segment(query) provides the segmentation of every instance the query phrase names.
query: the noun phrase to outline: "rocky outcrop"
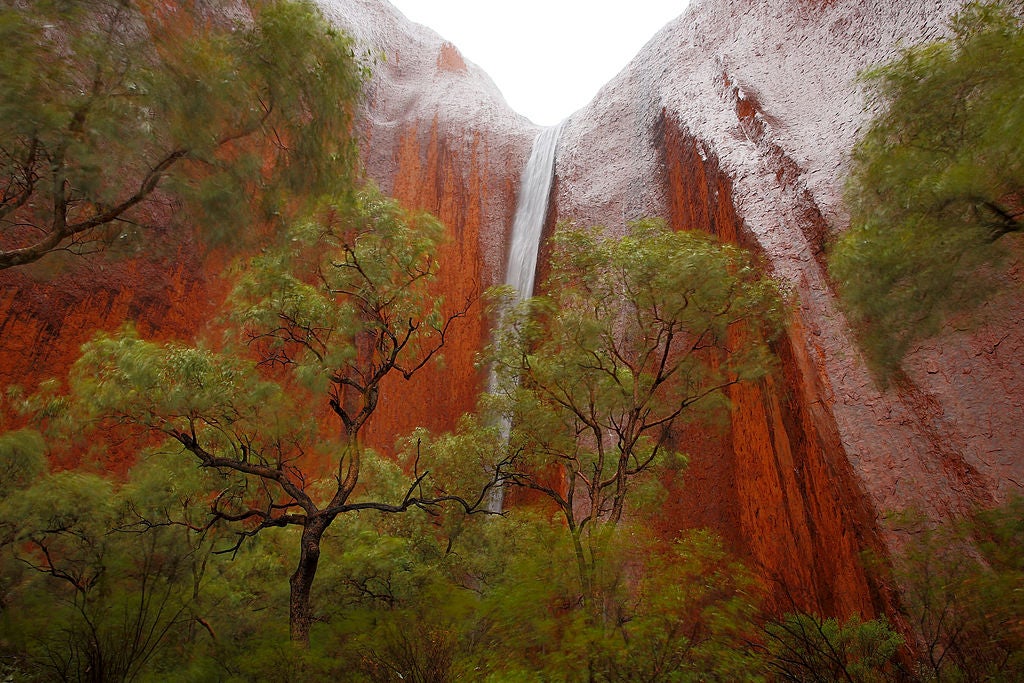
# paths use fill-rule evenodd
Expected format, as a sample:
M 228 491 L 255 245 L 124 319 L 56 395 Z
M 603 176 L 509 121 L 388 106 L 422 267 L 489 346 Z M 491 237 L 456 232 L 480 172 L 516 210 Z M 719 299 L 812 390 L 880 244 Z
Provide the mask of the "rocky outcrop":
M 450 240 L 442 250 L 439 292 L 454 310 L 502 279 L 507 233 L 511 228 L 520 173 L 538 128 L 510 110 L 493 83 L 478 67 L 463 60 L 456 47 L 425 27 L 411 23 L 387 3 L 376 0 L 339 0 L 322 4 L 326 16 L 351 33 L 371 71 L 359 122 L 366 175 L 409 207 L 431 211 L 448 226 Z M 229 285 L 219 277 L 234 255 L 227 250 L 201 254 L 185 229 L 148 237 L 144 253 L 82 259 L 56 256 L 36 266 L 0 273 L 0 386 L 18 384 L 31 390 L 43 379 L 65 376 L 81 345 L 99 330 L 113 330 L 132 320 L 145 337 L 193 340 L 215 318 Z M 473 361 L 489 334 L 478 302 L 459 324 L 444 355 L 444 366 L 432 366 L 408 383 L 400 379 L 386 386 L 377 416 L 368 427 L 368 437 L 373 446 L 389 451 L 397 438 L 420 424 L 437 430 L 452 427 L 457 416 L 472 409 L 483 383 Z
M 837 0 L 826 3 L 738 0 L 695 0 L 688 12 L 664 28 L 619 75 L 567 123 L 557 167 L 556 219 L 621 228 L 626 221 L 649 215 L 665 216 L 674 227 L 709 231 L 755 250 L 797 297 L 788 335 L 776 345 L 783 369 L 762 386 L 734 391 L 732 421 L 725 435 L 694 434 L 693 461 L 667 511 L 677 520 L 667 525 L 708 524 L 719 529 L 780 589 L 777 599 L 831 612 L 872 614 L 889 602 L 883 581 L 862 569 L 863 550 L 883 551 L 896 541 L 882 520 L 885 512 L 914 506 L 938 521 L 1020 489 L 1024 467 L 1019 451 L 1024 381 L 1018 360 L 1024 341 L 1019 304 L 1009 295 L 994 307 L 990 324 L 969 332 L 952 332 L 910 355 L 906 375 L 884 391 L 868 372 L 839 309 L 823 265 L 827 239 L 848 224 L 841 202 L 845 158 L 868 116 L 855 78 L 860 70 L 896 55 L 899 46 L 940 35 L 959 1 L 877 3 Z
M 363 153 L 366 172 L 385 190 L 409 207 L 430 211 L 449 227 L 450 240 L 441 253 L 442 266 L 439 291 L 453 307 L 478 296 L 488 287 L 501 283 L 521 171 L 539 128 L 511 110 L 489 77 L 475 65 L 463 59 L 457 48 L 429 29 L 408 21 L 388 3 L 377 0 L 328 0 L 322 4 L 327 15 L 351 33 L 374 62 L 362 112 Z M 380 447 L 391 448 L 395 438 L 420 425 L 439 430 L 452 427 L 458 416 L 473 409 L 485 377 L 474 368 L 475 356 L 488 340 L 488 326 L 478 306 L 460 323 L 454 343 L 444 350 L 444 366 L 431 368 L 408 383 L 399 379 L 384 388 L 393 399 L 383 401 L 369 428 L 370 439 Z
M 774 343 L 780 362 L 779 372 L 758 385 L 733 387 L 730 398 L 734 404 L 726 434 L 710 439 L 718 448 L 708 448 L 707 435 L 701 435 L 705 445 L 691 450 L 684 436 L 679 446 L 692 454 L 692 465 L 675 489 L 687 513 L 677 519 L 681 526 L 696 524 L 721 530 L 774 588 L 771 594 L 779 609 L 800 609 L 832 614 L 872 614 L 889 608 L 890 597 L 881 583 L 866 573 L 861 556 L 865 550 L 885 553 L 870 508 L 846 459 L 836 425 L 823 402 L 825 398 L 815 372 L 816 363 L 806 355 L 807 333 L 795 315 L 784 338 Z M 666 218 L 675 229 L 704 229 L 727 241 L 759 249 L 736 212 L 732 179 L 722 171 L 719 160 L 667 113 L 658 131 L 667 195 Z M 689 515 L 719 505 L 727 497 L 732 515 L 714 517 Z M 707 480 L 730 482 L 728 487 L 707 486 Z
M 893 2 L 770 0 L 694 0 L 688 12 L 664 28 L 564 129 L 557 157 L 548 230 L 559 220 L 601 225 L 620 233 L 631 219 L 663 215 L 676 229 L 701 229 L 748 247 L 795 293 L 791 326 L 776 346 L 781 369 L 758 386 L 734 389 L 732 418 L 724 430 L 694 429 L 680 436 L 680 446 L 692 456 L 689 469 L 669 483 L 673 492 L 658 523 L 666 537 L 688 526 L 712 526 L 766 578 L 779 607 L 868 616 L 890 607 L 884 578 L 870 574 L 859 558 L 866 549 L 883 554 L 898 541 L 883 522 L 884 512 L 914 506 L 937 520 L 958 514 L 975 504 L 998 500 L 1024 483 L 1020 425 L 1024 424 L 1024 314 L 1012 294 L 994 303 L 985 327 L 948 333 L 912 352 L 898 381 L 884 390 L 869 375 L 841 313 L 823 265 L 827 240 L 848 222 L 840 201 L 845 158 L 867 116 L 854 78 L 861 69 L 893 56 L 900 45 L 939 35 L 958 0 L 904 0 Z M 538 128 L 509 110 L 490 79 L 441 37 L 408 21 L 383 0 L 322 0 L 327 15 L 353 34 L 373 65 L 360 120 L 366 174 L 408 206 L 434 212 L 448 226 L 451 239 L 443 250 L 440 292 L 455 307 L 501 281 L 520 174 Z M 133 319 L 145 336 L 190 339 L 203 330 L 227 290 L 219 276 L 228 253 L 201 254 L 177 231 L 155 238 L 147 254 L 120 259 L 66 260 L 0 274 L 0 383 L 32 387 L 45 377 L 62 376 L 89 335 Z M 371 442 L 385 449 L 415 424 L 444 429 L 472 405 L 483 381 L 472 359 L 487 337 L 486 323 L 478 306 L 462 323 L 442 369 L 387 386 L 371 431 Z

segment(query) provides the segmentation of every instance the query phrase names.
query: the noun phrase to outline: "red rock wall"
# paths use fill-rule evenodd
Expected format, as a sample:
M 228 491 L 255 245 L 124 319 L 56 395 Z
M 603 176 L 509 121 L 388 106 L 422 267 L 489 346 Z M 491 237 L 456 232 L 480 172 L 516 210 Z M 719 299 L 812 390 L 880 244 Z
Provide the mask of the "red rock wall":
M 892 604 L 884 579 L 867 572 L 859 558 L 863 550 L 884 553 L 899 542 L 880 522 L 882 512 L 914 504 L 937 520 L 961 513 L 975 503 L 996 500 L 1024 482 L 1020 451 L 1024 388 L 1019 359 L 1024 351 L 1024 314 L 1012 295 L 994 303 L 990 322 L 973 332 L 952 331 L 912 352 L 903 378 L 886 391 L 873 383 L 856 351 L 823 270 L 823 245 L 845 222 L 840 200 L 844 156 L 865 117 L 852 79 L 859 69 L 892 55 L 898 42 L 937 35 L 959 0 L 917 0 L 868 6 L 853 0 L 818 3 L 695 0 L 689 14 L 671 24 L 564 129 L 546 233 L 562 218 L 622 230 L 626 220 L 661 214 L 677 228 L 703 229 L 753 249 L 799 296 L 789 331 L 776 345 L 781 369 L 762 384 L 733 391 L 734 410 L 724 430 L 691 430 L 682 437 L 692 463 L 676 482 L 659 524 L 667 537 L 691 526 L 712 526 L 763 575 L 780 609 L 794 606 L 834 614 L 874 615 Z M 486 76 L 441 38 L 407 22 L 384 2 L 335 2 L 324 9 L 383 60 L 375 65 L 362 114 L 366 173 L 408 206 L 435 212 L 449 228 L 438 289 L 453 308 L 501 280 L 519 176 L 537 128 L 510 112 Z M 147 337 L 191 339 L 203 330 L 229 286 L 219 279 L 227 254 L 200 255 L 178 233 L 162 241 L 159 255 L 112 260 L 98 259 L 0 272 L 0 384 L 18 383 L 30 388 L 44 377 L 62 376 L 94 329 L 112 330 L 131 318 Z M 414 425 L 443 429 L 471 407 L 483 380 L 472 363 L 487 334 L 478 305 L 454 330 L 444 369 L 430 368 L 412 382 L 390 381 L 369 432 L 370 442 L 386 450 Z
M 848 220 L 841 198 L 848 153 L 870 116 L 856 75 L 864 69 L 893 58 L 902 46 L 941 36 L 961 0 L 918 0 L 867 4 L 853 0 L 812 3 L 751 0 L 693 0 L 686 14 L 669 24 L 565 126 L 557 167 L 557 219 L 605 227 L 620 234 L 628 221 L 648 216 L 667 216 L 675 226 L 707 230 L 751 248 L 795 296 L 791 329 L 776 347 L 783 368 L 771 381 L 733 393 L 735 408 L 726 436 L 705 432 L 686 436 L 693 459 L 676 496 L 666 507 L 665 533 L 690 525 L 711 525 L 777 584 L 776 604 L 794 603 L 836 614 L 871 614 L 892 604 L 885 576 L 873 577 L 858 562 L 861 550 L 884 554 L 901 545 L 900 531 L 886 526 L 885 512 L 913 508 L 938 523 L 960 516 L 977 503 L 997 502 L 1024 482 L 1024 461 L 1020 452 L 1024 383 L 1019 357 L 1024 350 L 1024 303 L 1012 293 L 987 306 L 985 324 L 972 330 L 953 329 L 911 351 L 904 365 L 905 375 L 888 388 L 879 385 L 866 369 L 828 277 L 824 256 L 829 238 L 844 229 Z M 1007 270 L 1010 287 L 1021 279 L 1019 266 Z
M 396 436 L 403 436 L 419 425 L 437 431 L 452 428 L 459 416 L 474 409 L 477 396 L 485 388 L 486 374 L 475 367 L 476 355 L 488 341 L 489 328 L 479 300 L 486 288 L 501 281 L 498 273 L 486 270 L 487 250 L 505 242 L 501 232 L 512 220 L 517 180 L 492 173 L 491 147 L 479 131 L 466 140 L 453 140 L 443 133 L 436 118 L 422 127 L 414 121 L 402 127 L 393 146 L 394 177 L 380 177 L 381 185 L 390 185 L 390 193 L 407 207 L 427 211 L 438 217 L 449 229 L 449 240 L 440 253 L 441 267 L 437 290 L 451 311 L 460 308 L 468 301 L 474 301 L 468 315 L 455 323 L 451 343 L 444 349 L 443 364 L 429 365 L 409 383 L 399 377 L 384 384 L 381 404 L 368 429 L 368 441 L 381 448 L 390 448 Z M 497 194 L 497 204 L 506 208 L 496 217 L 485 212 Z M 384 154 L 384 150 L 377 148 L 374 155 Z
M 806 347 L 800 316 L 795 311 L 786 335 L 774 344 L 780 363 L 779 372 L 758 384 L 733 387 L 730 396 L 733 406 L 726 434 L 716 439 L 714 434 L 699 433 L 700 447 L 687 449 L 693 455 L 689 469 L 681 476 L 674 522 L 680 526 L 709 525 L 734 542 L 767 584 L 778 609 L 797 608 L 827 614 L 873 616 L 885 607 L 889 598 L 866 571 L 860 555 L 867 549 L 883 553 L 866 501 L 858 488 L 811 360 L 797 353 Z M 720 170 L 718 160 L 670 115 L 663 115 L 659 130 L 670 223 L 674 229 L 704 230 L 757 252 L 759 248 L 746 232 L 733 204 L 731 179 Z
M 219 276 L 228 262 L 224 251 L 201 255 L 187 229 L 177 232 L 150 233 L 147 237 L 145 254 L 80 257 L 54 254 L 31 266 L 0 271 L 0 387 L 17 385 L 30 392 L 42 381 L 53 378 L 63 380 L 79 354 L 80 346 L 101 331 L 113 332 L 130 320 L 146 338 L 191 340 L 208 327 L 229 287 Z M 131 464 L 134 454 L 122 448 L 112 448 L 100 464 L 115 472 L 122 472 Z M 63 466 L 75 466 L 77 459 L 59 462 Z
M 488 287 L 501 283 L 522 166 L 528 157 L 536 128 L 510 110 L 482 70 L 464 59 L 456 47 L 422 26 L 411 24 L 387 3 L 340 3 L 335 19 L 371 50 L 383 53 L 366 88 L 362 119 L 364 165 L 368 176 L 408 208 L 429 211 L 448 227 L 449 242 L 441 249 L 441 270 L 437 290 L 451 311 L 480 296 Z M 476 355 L 489 338 L 480 303 L 475 303 L 469 315 L 455 323 L 450 344 L 444 349 L 444 366 L 429 366 L 409 383 L 399 378 L 385 384 L 378 411 L 368 426 L 368 440 L 378 448 L 389 450 L 397 439 L 419 425 L 436 431 L 451 428 L 460 414 L 471 411 L 487 377 L 475 368 Z
M 893 598 L 884 576 L 871 575 L 862 558 L 866 550 L 885 560 L 887 550 L 875 522 L 875 513 L 852 468 L 831 410 L 832 396 L 818 367 L 822 359 L 810 356 L 807 332 L 817 326 L 804 324 L 802 309 L 794 309 L 788 332 L 774 344 L 780 361 L 777 373 L 759 384 L 736 387 L 731 391 L 732 411 L 725 427 L 688 428 L 679 438 L 678 448 L 690 456 L 688 468 L 668 481 L 671 493 L 656 523 L 661 533 L 670 539 L 686 528 L 711 527 L 762 577 L 773 606 L 781 611 L 797 609 L 844 617 L 857 613 L 867 618 L 891 610 Z M 662 109 L 644 134 L 657 161 L 644 181 L 630 175 L 629 189 L 641 187 L 636 196 L 615 193 L 605 197 L 590 195 L 580 186 L 577 150 L 563 149 L 559 169 L 569 169 L 565 176 L 556 175 L 546 236 L 558 220 L 606 224 L 613 233 L 624 229 L 619 221 L 599 218 L 632 210 L 664 216 L 674 229 L 704 230 L 756 252 L 770 271 L 772 258 L 744 225 L 734 200 L 733 180 L 720 164 L 712 146 L 691 134 L 675 115 Z M 825 242 L 824 222 L 813 201 L 798 190 L 799 171 L 779 149 L 765 164 L 778 183 L 798 193 L 803 200 L 801 214 L 817 244 Z M 578 139 L 582 145 L 606 145 L 617 136 L 630 140 L 617 126 L 620 114 L 600 124 L 614 127 L 605 138 L 592 132 Z M 622 155 L 649 158 L 642 144 L 634 143 L 609 161 L 613 165 Z M 539 272 L 546 272 L 546 250 L 542 248 Z M 596 211 L 577 199 L 581 197 L 597 206 Z
M 477 68 L 467 64 L 454 46 L 426 30 L 403 21 L 388 4 L 347 6 L 347 13 L 334 19 L 358 32 L 362 26 L 389 33 L 393 43 L 379 46 L 388 59 L 375 64 L 360 122 L 366 175 L 410 208 L 426 210 L 439 217 L 448 229 L 448 240 L 439 253 L 440 275 L 436 290 L 451 312 L 473 302 L 466 315 L 454 324 L 440 364 L 430 364 L 409 382 L 395 377 L 384 385 L 378 411 L 366 429 L 367 444 L 390 453 L 397 439 L 419 425 L 438 431 L 453 427 L 458 416 L 473 409 L 484 379 L 474 366 L 488 333 L 479 299 L 486 287 L 500 283 L 521 167 L 528 155 L 534 129 L 493 94 L 493 86 Z M 131 320 L 144 338 L 191 341 L 209 327 L 231 285 L 219 277 L 236 253 L 229 247 L 215 253 L 200 253 L 187 228 L 148 233 L 143 251 L 113 258 L 50 256 L 36 266 L 0 271 L 0 386 L 17 384 L 30 391 L 48 378 L 65 378 L 83 343 L 100 331 L 112 332 Z M 110 453 L 101 465 L 122 472 L 134 457 L 127 447 Z M 476 105 L 465 111 L 445 104 L 446 99 Z M 74 467 L 76 459 L 59 464 Z

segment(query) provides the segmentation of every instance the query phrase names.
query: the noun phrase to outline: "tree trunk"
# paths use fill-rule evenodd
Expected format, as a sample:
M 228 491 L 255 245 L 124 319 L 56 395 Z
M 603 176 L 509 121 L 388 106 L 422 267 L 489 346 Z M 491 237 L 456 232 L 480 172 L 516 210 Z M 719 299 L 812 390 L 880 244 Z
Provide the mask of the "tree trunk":
M 581 593 L 585 610 L 589 611 L 592 606 L 593 600 L 593 568 L 587 561 L 581 538 L 581 533 L 573 526 L 570 530 L 574 548 L 580 582 Z
M 317 569 L 320 556 L 320 541 L 328 525 L 326 520 L 315 516 L 307 520 L 302 532 L 299 563 L 290 579 L 289 625 L 291 642 L 308 649 L 309 643 L 309 633 L 312 621 L 310 598 L 311 590 Z

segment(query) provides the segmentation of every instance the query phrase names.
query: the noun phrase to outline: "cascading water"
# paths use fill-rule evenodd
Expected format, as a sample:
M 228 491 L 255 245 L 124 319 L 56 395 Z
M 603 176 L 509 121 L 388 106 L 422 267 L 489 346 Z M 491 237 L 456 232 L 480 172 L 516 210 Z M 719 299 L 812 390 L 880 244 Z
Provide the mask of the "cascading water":
M 543 130 L 535 137 L 530 157 L 521 176 L 520 191 L 513 226 L 505 283 L 515 289 L 517 302 L 533 296 L 540 239 L 543 231 L 553 179 L 554 160 L 558 141 L 564 122 Z M 505 488 L 498 486 L 493 491 L 487 508 L 492 512 L 502 512 Z M 503 437 L 507 439 L 509 425 L 505 424 L 502 429 Z M 492 374 L 491 385 L 493 390 L 495 381 Z
M 553 178 L 554 159 L 558 140 L 563 124 L 559 124 L 542 130 L 535 139 L 530 158 L 521 177 L 520 193 L 515 214 L 505 284 L 516 288 L 518 300 L 523 300 L 533 295 L 539 244 L 544 225 Z

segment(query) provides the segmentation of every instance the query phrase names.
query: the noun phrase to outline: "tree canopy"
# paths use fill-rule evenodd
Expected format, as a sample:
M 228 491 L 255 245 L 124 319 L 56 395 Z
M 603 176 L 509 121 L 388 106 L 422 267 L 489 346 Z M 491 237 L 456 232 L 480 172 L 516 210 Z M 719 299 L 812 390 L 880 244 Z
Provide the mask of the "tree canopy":
M 659 221 L 640 221 L 618 239 L 599 229 L 560 228 L 554 239 L 546 294 L 517 304 L 498 293 L 499 329 L 483 360 L 494 366 L 498 384 L 454 435 L 406 437 L 395 458 L 379 455 L 362 443 L 366 426 L 400 377 L 408 379 L 439 356 L 473 301 L 446 302 L 435 289 L 443 225 L 354 182 L 351 111 L 360 72 L 349 43 L 305 3 L 254 1 L 241 23 L 226 23 L 218 0 L 153 6 L 128 0 L 23 0 L 0 9 L 0 164 L 0 268 L 33 262 L 53 250 L 88 251 L 156 220 L 148 211 L 167 197 L 211 234 L 240 234 L 260 215 L 275 215 L 282 238 L 243 255 L 228 275 L 235 286 L 216 325 L 225 336 L 196 342 L 147 340 L 130 326 L 92 338 L 64 386 L 55 380 L 31 397 L 12 390 L 3 395 L 29 415 L 0 436 L 0 673 L 3 680 L 565 680 L 888 680 L 951 674 L 1009 676 L 1021 667 L 1021 506 L 978 516 L 972 529 L 982 558 L 941 552 L 903 559 L 912 588 L 902 608 L 929 641 L 914 672 L 891 662 L 902 639 L 883 621 L 761 613 L 757 579 L 706 529 L 660 539 L 650 525 L 663 495 L 661 478 L 686 462 L 685 421 L 711 419 L 727 408 L 730 388 L 772 372 L 771 340 L 785 320 L 784 297 L 747 252 L 704 234 L 668 231 Z M 126 478 L 86 471 L 48 471 L 47 457 L 69 428 L 98 452 L 130 430 L 147 446 Z M 962 213 L 987 226 L 974 245 L 990 246 L 1016 230 L 1019 190 L 996 183 L 991 197 Z M 519 487 L 536 497 L 499 516 L 473 516 L 497 482 Z M 976 7 L 959 19 L 1018 32 L 1018 22 L 996 8 Z
M 342 191 L 351 184 L 356 152 L 351 121 L 363 74 L 349 38 L 326 23 L 315 6 L 301 0 L 255 0 L 247 5 L 252 15 L 240 18 L 234 2 L 174 3 L 162 8 L 133 0 L 33 1 L 4 4 L 0 11 L 0 235 L 0 269 L 30 263 L 58 250 L 84 254 L 130 238 L 137 230 L 195 218 L 206 235 L 241 239 L 254 219 L 301 208 L 299 198 Z
M 202 467 L 224 473 L 224 488 L 210 501 L 212 517 L 239 525 L 239 542 L 265 529 L 293 526 L 302 529 L 298 565 L 291 578 L 290 614 L 293 640 L 307 643 L 313 616 L 310 598 L 324 533 L 339 515 L 366 510 L 395 513 L 453 502 L 468 510 L 478 507 L 483 493 L 461 498 L 437 486 L 414 452 L 405 473 L 396 462 L 379 458 L 362 444 L 361 431 L 382 400 L 382 383 L 390 375 L 412 376 L 443 349 L 452 323 L 467 312 L 465 307 L 451 310 L 429 289 L 438 267 L 434 254 L 444 228 L 429 215 L 408 212 L 370 187 L 342 202 L 326 203 L 292 228 L 281 248 L 267 250 L 242 264 L 230 302 L 237 341 L 219 349 L 142 340 L 129 328 L 114 336 L 102 334 L 85 346 L 71 374 L 71 392 L 84 414 L 145 429 L 167 438 Z
M 900 57 L 863 75 L 878 111 L 862 140 L 855 147 L 845 195 L 851 215 L 851 228 L 839 238 L 830 257 L 831 269 L 871 359 L 884 376 L 892 372 L 915 341 L 935 333 L 949 316 L 971 309 L 993 292 L 998 283 L 997 269 L 1006 248 L 1005 237 L 1021 232 L 1024 213 L 1024 21 L 1010 10 L 1010 3 L 973 3 L 952 19 L 950 37 L 905 50 Z
M 684 421 L 705 419 L 727 404 L 726 389 L 735 383 L 756 380 L 772 369 L 773 356 L 767 343 L 779 330 L 785 309 L 776 283 L 758 272 L 748 252 L 698 232 L 673 232 L 658 220 L 635 222 L 623 238 L 606 237 L 599 229 L 561 228 L 552 239 L 551 273 L 544 286 L 546 293 L 504 310 L 492 354 L 498 386 L 489 406 L 510 425 L 505 479 L 548 497 L 564 517 L 575 547 L 583 600 L 589 603 L 600 591 L 594 583 L 602 546 L 603 527 L 618 525 L 630 500 L 636 505 L 658 488 L 657 467 L 680 459 L 676 427 Z
M 190 631 L 207 624 L 199 596 L 209 579 L 206 572 L 216 528 L 203 525 L 203 513 L 210 483 L 199 470 L 153 458 L 122 483 L 94 474 L 71 471 L 36 476 L 10 495 L 0 495 L 0 530 L 9 535 L 13 556 L 30 571 L 20 583 L 0 581 L 1 586 L 14 589 L 1 602 L 17 601 L 28 612 L 12 626 L 5 625 L 0 635 L 40 668 L 48 680 L 119 681 L 138 680 L 142 671 L 166 655 L 174 639 L 187 639 Z M 0 562 L 0 575 L 13 573 Z M 11 457 L 0 449 L 0 463 Z

